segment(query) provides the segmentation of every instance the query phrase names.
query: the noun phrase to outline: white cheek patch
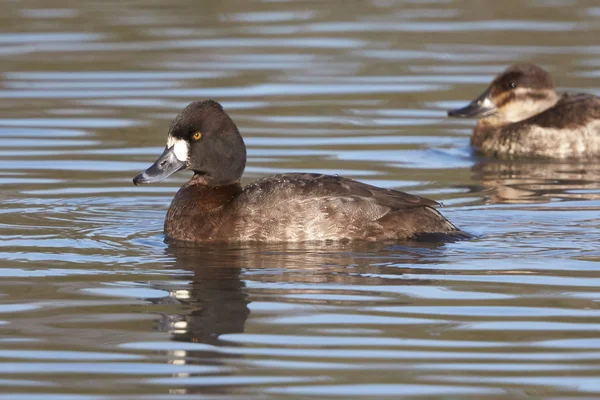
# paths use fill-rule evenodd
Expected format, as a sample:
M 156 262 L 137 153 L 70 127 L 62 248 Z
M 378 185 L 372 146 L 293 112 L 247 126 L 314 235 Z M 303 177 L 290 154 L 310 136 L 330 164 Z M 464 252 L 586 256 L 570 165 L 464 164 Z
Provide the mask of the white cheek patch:
M 173 147 L 174 153 L 176 157 L 179 161 L 186 162 L 188 158 L 189 147 L 186 141 L 179 139 L 181 140 L 176 140 L 175 143 Z
M 169 136 L 167 143 L 167 148 L 172 149 L 174 154 L 179 161 L 186 162 L 188 158 L 189 151 L 189 147 L 187 142 L 183 139 L 179 139 Z
M 168 137 L 167 144 L 167 148 L 171 149 L 170 148 L 175 144 L 176 139 L 172 136 L 169 135 Z
M 491 100 L 490 100 L 487 96 L 481 104 L 482 107 L 489 108 L 495 108 L 495 106 Z

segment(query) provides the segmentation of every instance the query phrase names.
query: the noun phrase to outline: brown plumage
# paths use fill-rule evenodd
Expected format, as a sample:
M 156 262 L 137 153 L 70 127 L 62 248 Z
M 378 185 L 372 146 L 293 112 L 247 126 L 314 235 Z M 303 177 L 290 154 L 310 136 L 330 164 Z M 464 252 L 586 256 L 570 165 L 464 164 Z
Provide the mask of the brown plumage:
M 312 174 L 282 174 L 261 179 L 243 188 L 238 183 L 217 188 L 207 186 L 201 177 L 197 175 L 184 185 L 173 200 L 165 221 L 165 233 L 172 238 L 191 241 L 290 241 L 339 240 L 399 240 L 417 238 L 420 234 L 445 233 L 459 233 L 457 229 L 432 207 L 438 206 L 434 201 L 393 190 L 383 189 L 341 177 Z
M 170 206 L 165 221 L 165 233 L 169 238 L 194 242 L 236 241 L 285 242 L 334 240 L 398 240 L 415 239 L 434 234 L 440 234 L 455 238 L 468 237 L 448 221 L 434 208 L 438 205 L 435 201 L 393 190 L 385 189 L 337 176 L 301 173 L 276 175 L 258 180 L 243 188 L 240 183 L 245 157 L 245 147 L 237 129 L 229 117 L 215 101 L 191 103 L 178 117 L 169 132 L 169 145 L 155 164 L 134 179 L 134 183 L 148 183 L 163 179 L 170 174 L 184 168 L 193 170 L 195 174 L 177 193 Z M 202 132 L 201 139 L 195 139 L 195 132 Z

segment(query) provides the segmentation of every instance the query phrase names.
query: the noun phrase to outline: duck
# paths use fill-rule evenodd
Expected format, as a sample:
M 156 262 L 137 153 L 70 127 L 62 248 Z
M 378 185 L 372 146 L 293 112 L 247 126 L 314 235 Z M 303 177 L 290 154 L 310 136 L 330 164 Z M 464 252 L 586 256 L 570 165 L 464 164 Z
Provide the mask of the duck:
M 166 147 L 156 161 L 132 180 L 135 185 L 157 183 L 182 170 L 193 170 L 193 176 L 176 193 L 167 211 L 164 224 L 165 240 L 201 243 L 220 242 L 259 242 L 372 241 L 420 239 L 430 234 L 439 234 L 454 238 L 462 238 L 470 236 L 449 222 L 436 208 L 439 204 L 435 201 L 395 190 L 381 188 L 340 176 L 309 173 L 285 173 L 262 178 L 243 187 L 241 181 L 247 158 L 245 143 L 236 125 L 220 104 L 213 100 L 191 102 L 175 117 L 168 131 Z
M 476 151 L 484 155 L 502 158 L 539 158 L 560 160 L 571 159 L 592 159 L 600 157 L 600 98 L 591 94 L 579 93 L 567 93 L 560 95 L 556 93 L 551 75 L 541 67 L 534 64 L 525 63 L 512 65 L 496 77 L 484 92 L 464 107 L 448 111 L 448 116 L 460 118 L 479 118 L 471 137 L 471 144 Z

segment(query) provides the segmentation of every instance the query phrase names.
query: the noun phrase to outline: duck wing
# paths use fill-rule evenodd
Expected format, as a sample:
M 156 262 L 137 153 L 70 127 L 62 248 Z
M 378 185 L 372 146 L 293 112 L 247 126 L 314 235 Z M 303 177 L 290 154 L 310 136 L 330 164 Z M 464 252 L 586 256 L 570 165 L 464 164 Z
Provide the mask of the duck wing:
M 529 124 L 539 126 L 543 128 L 565 129 L 569 128 L 574 129 L 582 126 L 592 121 L 600 118 L 600 98 L 594 95 L 583 93 L 568 93 L 562 95 L 558 102 L 554 106 L 547 110 L 524 121 L 523 125 Z M 520 126 L 520 124 L 515 125 Z
M 426 233 L 447 233 L 452 236 L 463 234 L 435 209 L 439 204 L 432 200 L 394 190 L 381 188 L 337 176 L 302 173 L 276 175 L 261 179 L 247 186 L 228 206 L 230 210 L 229 229 L 234 230 L 241 240 L 260 241 L 300 241 L 354 239 L 367 240 L 394 240 L 415 238 Z
M 313 198 L 352 198 L 356 200 L 366 201 L 395 210 L 423 207 L 437 207 L 441 205 L 437 201 L 395 190 L 382 188 L 339 176 L 307 173 L 291 173 L 276 175 L 261 179 L 249 185 L 244 189 L 244 193 L 251 198 L 256 198 L 254 192 L 262 192 L 262 198 L 276 196 L 282 199 L 294 197 Z

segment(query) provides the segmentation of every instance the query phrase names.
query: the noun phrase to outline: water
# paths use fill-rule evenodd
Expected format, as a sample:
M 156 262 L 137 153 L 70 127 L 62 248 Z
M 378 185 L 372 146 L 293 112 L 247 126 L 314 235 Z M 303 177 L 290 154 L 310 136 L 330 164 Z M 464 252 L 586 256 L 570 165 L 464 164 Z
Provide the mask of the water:
M 446 119 L 444 110 L 462 105 L 480 92 L 496 73 L 517 60 L 537 62 L 551 70 L 560 89 L 598 92 L 600 9 L 594 1 L 469 2 L 465 1 L 303 1 L 201 2 L 186 0 L 140 2 L 4 1 L 0 18 L 0 277 L 0 399 L 159 399 L 174 398 L 241 399 L 426 397 L 447 399 L 600 398 L 600 218 L 600 163 L 505 162 L 480 159 L 469 153 L 468 140 L 473 121 Z M 222 102 L 238 125 L 250 149 L 245 181 L 283 171 L 323 171 L 434 198 L 444 203 L 443 214 L 477 238 L 467 242 L 422 244 L 289 245 L 176 247 L 163 244 L 162 222 L 171 197 L 188 176 L 185 172 L 159 185 L 134 187 L 130 180 L 161 153 L 170 119 L 188 102 L 211 97 Z

